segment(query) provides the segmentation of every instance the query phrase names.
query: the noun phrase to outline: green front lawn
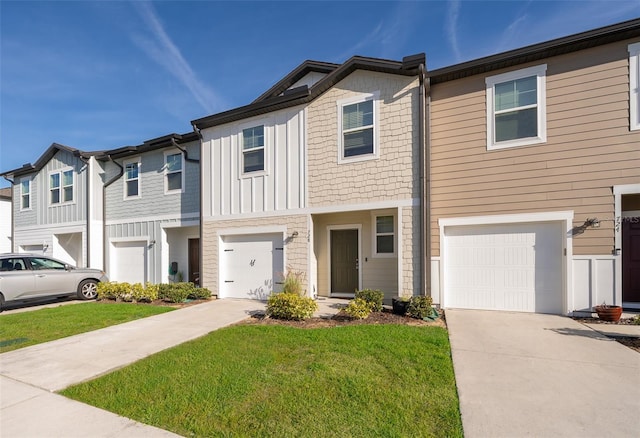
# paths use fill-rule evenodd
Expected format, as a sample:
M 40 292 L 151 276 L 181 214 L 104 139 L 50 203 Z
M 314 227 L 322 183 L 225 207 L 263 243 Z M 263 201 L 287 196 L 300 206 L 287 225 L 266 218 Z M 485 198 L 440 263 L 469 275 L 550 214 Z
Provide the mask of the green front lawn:
M 63 395 L 97 406 L 130 418 L 186 436 L 423 436 L 463 436 L 447 331 L 441 328 L 398 325 L 363 325 L 315 329 L 300 329 L 288 327 L 246 325 L 221 329 L 199 339 L 155 355 L 101 378 L 63 390 Z
M 166 312 L 174 309 L 170 307 L 143 305 L 137 305 L 129 303 L 82 303 L 42 309 L 21 313 L 0 315 L 0 353 L 6 352 L 20 348 L 114 325 Z

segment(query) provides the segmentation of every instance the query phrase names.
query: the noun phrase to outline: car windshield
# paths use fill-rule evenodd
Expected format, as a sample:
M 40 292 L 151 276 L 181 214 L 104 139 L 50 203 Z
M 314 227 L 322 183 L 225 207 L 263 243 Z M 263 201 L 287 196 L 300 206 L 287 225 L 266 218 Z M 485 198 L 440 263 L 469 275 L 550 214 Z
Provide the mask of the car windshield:
M 65 270 L 65 264 L 51 259 L 45 258 L 37 258 L 35 257 L 30 259 L 32 267 L 32 269 L 37 270 L 52 269 L 61 270 Z

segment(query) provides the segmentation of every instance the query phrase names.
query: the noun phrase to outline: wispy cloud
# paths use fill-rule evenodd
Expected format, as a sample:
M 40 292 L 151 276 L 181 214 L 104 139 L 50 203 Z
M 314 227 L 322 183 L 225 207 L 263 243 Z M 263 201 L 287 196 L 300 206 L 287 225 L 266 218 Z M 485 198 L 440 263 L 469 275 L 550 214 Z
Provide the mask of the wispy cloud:
M 206 111 L 210 113 L 217 111 L 223 106 L 216 92 L 199 80 L 196 74 L 165 30 L 152 4 L 146 2 L 134 2 L 133 5 L 146 25 L 150 35 L 133 34 L 133 42 L 152 59 L 164 68 L 184 85 L 189 91 L 196 102 Z
M 455 57 L 456 62 L 460 62 L 462 58 L 458 42 L 458 20 L 461 4 L 460 0 L 451 0 L 448 2 L 447 15 L 445 25 L 445 32 L 450 45 Z
M 341 63 L 352 56 L 358 54 L 364 48 L 379 40 L 381 32 L 383 26 L 383 22 L 380 22 L 372 31 L 353 45 L 346 49 L 341 53 L 335 57 L 334 56 L 333 62 Z
M 353 45 L 343 50 L 338 56 L 334 57 L 334 62 L 342 62 L 346 59 L 354 55 L 366 55 L 384 58 L 397 58 L 408 54 L 403 51 L 416 29 L 416 23 L 420 23 L 420 15 L 417 11 L 419 7 L 418 2 L 411 2 L 405 1 L 393 4 L 393 8 L 390 12 L 386 14 L 385 18 L 377 23 L 373 29 Z

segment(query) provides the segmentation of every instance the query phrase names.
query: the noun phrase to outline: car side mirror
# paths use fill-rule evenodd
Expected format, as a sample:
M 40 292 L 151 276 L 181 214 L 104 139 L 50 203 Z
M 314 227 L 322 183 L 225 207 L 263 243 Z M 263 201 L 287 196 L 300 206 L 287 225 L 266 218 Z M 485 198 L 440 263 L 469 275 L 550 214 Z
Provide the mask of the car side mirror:
M 71 265 L 67 264 L 65 264 L 64 267 L 65 271 L 69 271 L 73 269 L 73 267 Z

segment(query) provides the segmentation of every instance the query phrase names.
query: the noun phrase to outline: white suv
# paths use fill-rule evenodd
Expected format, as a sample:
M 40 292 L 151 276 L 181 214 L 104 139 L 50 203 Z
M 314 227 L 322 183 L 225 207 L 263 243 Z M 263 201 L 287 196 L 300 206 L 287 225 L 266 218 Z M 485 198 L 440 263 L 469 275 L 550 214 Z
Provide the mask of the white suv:
M 104 271 L 86 268 L 77 268 L 58 260 L 34 254 L 18 253 L 16 254 L 0 254 L 0 310 L 4 306 L 5 302 L 30 300 L 75 295 L 79 298 L 85 300 L 94 299 L 97 294 L 97 283 L 109 280 Z

